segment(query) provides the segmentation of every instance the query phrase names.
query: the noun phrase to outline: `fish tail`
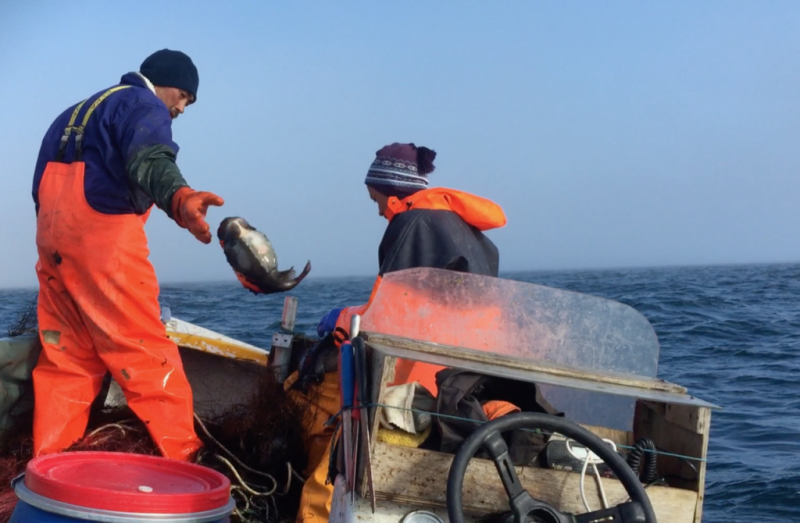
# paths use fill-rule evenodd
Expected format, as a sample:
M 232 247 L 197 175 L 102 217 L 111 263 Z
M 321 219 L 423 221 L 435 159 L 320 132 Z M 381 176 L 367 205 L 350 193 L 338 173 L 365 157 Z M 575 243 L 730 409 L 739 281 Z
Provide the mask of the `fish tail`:
M 288 290 L 294 287 L 298 284 L 307 276 L 311 269 L 310 261 L 308 261 L 303 270 L 299 276 L 295 277 L 295 272 L 293 267 L 285 271 L 281 271 L 281 279 L 284 283 L 284 289 Z

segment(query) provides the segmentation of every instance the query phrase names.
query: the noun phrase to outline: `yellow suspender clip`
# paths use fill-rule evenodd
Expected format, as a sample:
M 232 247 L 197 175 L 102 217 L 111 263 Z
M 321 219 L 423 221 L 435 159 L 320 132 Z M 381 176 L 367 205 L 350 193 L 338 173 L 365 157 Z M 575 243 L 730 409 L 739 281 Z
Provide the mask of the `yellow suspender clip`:
M 131 87 L 129 84 L 112 88 L 106 91 L 93 102 L 84 115 L 81 125 L 77 127 L 74 126 L 78 115 L 86 100 L 84 100 L 77 105 L 72 114 L 68 124 L 62 136 L 56 161 L 61 161 L 67 146 L 69 138 L 73 130 L 76 132 L 75 143 L 75 157 L 73 161 L 81 161 L 83 132 L 93 111 L 110 95 L 120 90 Z

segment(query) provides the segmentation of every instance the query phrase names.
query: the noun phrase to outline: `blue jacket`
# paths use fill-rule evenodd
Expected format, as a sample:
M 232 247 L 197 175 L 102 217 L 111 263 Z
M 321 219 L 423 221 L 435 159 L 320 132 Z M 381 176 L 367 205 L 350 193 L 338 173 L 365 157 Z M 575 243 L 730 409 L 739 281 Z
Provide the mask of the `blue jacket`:
M 172 140 L 171 124 L 172 120 L 168 108 L 147 86 L 144 80 L 135 72 L 123 75 L 119 84 L 133 86 L 113 93 L 97 106 L 86 125 L 82 148 L 85 165 L 85 194 L 88 204 L 96 211 L 107 214 L 143 214 L 154 202 L 171 216 L 169 203 L 175 190 L 186 184 L 174 162 L 180 147 Z M 35 169 L 32 194 L 38 214 L 38 188 L 47 163 L 55 161 L 63 133 L 68 124 L 76 103 L 58 116 L 47 131 L 43 139 Z M 90 104 L 108 89 L 104 89 L 89 97 L 82 108 L 74 125 L 79 126 Z M 62 161 L 67 164 L 73 161 L 75 150 L 75 133 L 73 132 Z M 166 173 L 171 177 L 168 184 L 161 180 L 161 188 L 150 178 L 163 177 Z

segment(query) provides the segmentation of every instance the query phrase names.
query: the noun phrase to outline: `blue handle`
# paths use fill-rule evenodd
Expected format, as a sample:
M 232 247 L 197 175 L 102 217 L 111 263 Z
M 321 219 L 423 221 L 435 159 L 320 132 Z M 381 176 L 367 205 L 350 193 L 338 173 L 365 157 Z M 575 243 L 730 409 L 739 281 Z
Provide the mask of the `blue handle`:
M 344 343 L 341 348 L 341 366 L 340 373 L 343 407 L 352 407 L 354 400 L 354 367 L 353 348 L 350 343 Z

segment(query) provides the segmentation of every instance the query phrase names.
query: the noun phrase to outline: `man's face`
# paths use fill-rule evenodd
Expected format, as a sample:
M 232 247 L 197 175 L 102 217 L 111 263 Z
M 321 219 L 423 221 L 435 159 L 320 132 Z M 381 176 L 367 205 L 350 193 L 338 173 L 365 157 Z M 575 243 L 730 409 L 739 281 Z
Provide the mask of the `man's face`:
M 185 90 L 172 87 L 167 87 L 155 86 L 156 94 L 165 104 L 169 110 L 172 118 L 174 119 L 184 112 L 185 108 L 194 101 L 193 96 Z
M 377 203 L 378 207 L 378 211 L 380 216 L 384 216 L 386 210 L 388 205 L 388 197 L 382 194 L 371 187 L 367 186 L 369 195 L 372 200 Z

